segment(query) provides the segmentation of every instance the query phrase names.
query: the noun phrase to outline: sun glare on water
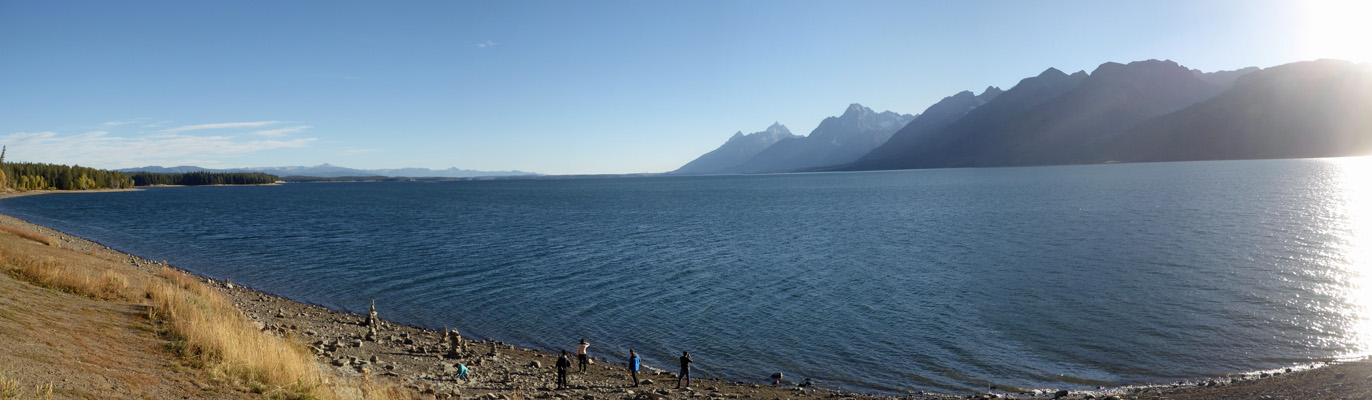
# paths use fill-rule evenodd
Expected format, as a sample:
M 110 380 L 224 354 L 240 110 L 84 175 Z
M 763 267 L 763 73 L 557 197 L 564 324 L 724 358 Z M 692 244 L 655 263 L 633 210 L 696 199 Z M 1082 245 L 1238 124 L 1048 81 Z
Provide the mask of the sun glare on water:
M 1331 160 L 1339 166 L 1338 181 L 1342 193 L 1347 235 L 1345 253 L 1349 279 L 1354 281 L 1349 283 L 1347 297 L 1356 309 L 1350 313 L 1358 319 L 1353 332 L 1355 345 L 1361 348 L 1361 352 L 1352 356 L 1360 357 L 1372 354 L 1372 157 L 1356 157 Z
M 1296 2 L 1300 16 L 1304 50 L 1310 55 L 1319 58 L 1330 58 L 1341 59 L 1357 62 L 1372 62 L 1372 46 L 1368 45 L 1367 40 L 1372 37 L 1372 2 L 1360 0 L 1316 0 Z

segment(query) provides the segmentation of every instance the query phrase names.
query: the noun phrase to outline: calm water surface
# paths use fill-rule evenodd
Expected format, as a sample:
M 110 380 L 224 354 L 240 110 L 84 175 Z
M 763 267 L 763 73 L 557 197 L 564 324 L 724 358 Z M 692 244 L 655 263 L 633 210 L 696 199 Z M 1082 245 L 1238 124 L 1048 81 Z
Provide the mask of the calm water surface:
M 1372 159 L 1334 159 L 1147 164 L 788 175 L 418 183 L 334 183 L 249 187 L 158 188 L 135 192 L 31 196 L 0 201 L 0 211 L 202 274 L 312 303 L 361 313 L 374 298 L 381 316 L 412 325 L 459 328 L 467 337 L 490 338 L 548 350 L 568 348 L 587 337 L 593 353 L 619 361 L 634 347 L 650 366 L 669 369 L 681 350 L 691 350 L 703 375 L 757 382 L 778 371 L 795 380 L 813 378 L 830 387 L 888 392 L 982 390 L 991 385 L 1036 388 L 1094 388 L 1100 385 L 1160 383 L 1368 355 L 1372 342 Z

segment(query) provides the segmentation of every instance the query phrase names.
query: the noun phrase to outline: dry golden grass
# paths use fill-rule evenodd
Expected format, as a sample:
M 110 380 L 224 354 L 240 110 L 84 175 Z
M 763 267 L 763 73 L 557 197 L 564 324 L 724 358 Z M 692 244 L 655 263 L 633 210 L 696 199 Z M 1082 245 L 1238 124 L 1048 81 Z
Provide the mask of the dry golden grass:
M 182 356 L 209 370 L 213 376 L 234 379 L 258 392 L 277 397 L 293 398 L 316 397 L 316 390 L 324 380 L 311 355 L 301 346 L 277 336 L 262 333 L 223 296 L 210 290 L 182 272 L 165 267 L 156 274 L 163 279 L 147 288 L 147 296 L 151 301 L 151 314 L 154 319 L 164 322 L 174 341 L 182 342 L 176 348 Z
M 50 258 L 40 258 L 18 252 L 11 248 L 0 248 L 0 262 L 12 275 L 30 282 L 65 292 L 107 300 L 131 301 L 136 298 L 132 289 L 146 285 L 145 281 L 134 283 L 130 276 L 110 269 L 99 271 L 77 265 L 62 263 Z
M 4 371 L 0 371 L 0 400 L 4 400 L 26 398 L 49 400 L 53 398 L 53 384 L 49 383 L 39 385 L 35 387 L 31 395 L 25 397 L 25 392 L 16 381 L 9 379 Z
M 59 242 L 53 238 L 36 232 L 21 228 L 7 225 L 0 225 L 0 231 L 6 232 L 17 236 L 55 247 L 59 246 Z
M 325 372 L 304 346 L 292 340 L 261 331 L 223 295 L 202 284 L 196 277 L 168 267 L 151 274 L 89 255 L 62 249 L 45 248 L 14 242 L 24 250 L 7 245 L 0 246 L 0 269 L 28 282 L 66 292 L 111 301 L 140 301 L 149 306 L 149 318 L 161 324 L 164 337 L 171 342 L 166 346 L 192 365 L 204 369 L 213 378 L 234 384 L 271 398 L 302 399 L 330 399 L 360 396 L 367 399 L 390 399 L 411 398 L 411 393 L 388 382 L 374 382 L 368 379 L 341 379 Z M 0 399 L 14 392 L 18 396 L 19 388 L 6 386 L 5 380 L 0 375 Z M 42 397 L 42 387 L 34 395 Z

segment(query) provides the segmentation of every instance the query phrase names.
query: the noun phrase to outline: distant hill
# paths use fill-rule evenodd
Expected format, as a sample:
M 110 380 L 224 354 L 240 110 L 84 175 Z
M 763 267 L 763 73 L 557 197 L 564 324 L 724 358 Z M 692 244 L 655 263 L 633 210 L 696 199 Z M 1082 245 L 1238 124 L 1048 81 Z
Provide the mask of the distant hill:
M 323 164 L 315 166 L 261 167 L 224 169 L 214 169 L 192 166 L 180 166 L 167 168 L 158 166 L 122 169 L 118 171 L 128 172 L 180 173 L 205 171 L 210 172 L 261 172 L 281 176 L 301 176 L 331 178 L 342 177 L 399 177 L 422 178 L 458 178 L 481 177 L 524 176 L 534 176 L 539 174 L 519 171 L 479 171 L 451 168 L 444 170 L 434 170 L 422 168 L 384 169 L 371 170 L 355 169 L 327 164 Z
M 913 119 L 913 115 L 896 113 L 889 111 L 878 113 L 859 104 L 851 104 L 841 116 L 825 118 L 808 136 L 782 139 L 739 165 L 725 168 L 723 172 L 746 173 L 786 171 L 846 164 L 859 158 L 887 141 L 891 135 Z
M 745 162 L 774 144 L 786 139 L 798 137 L 788 130 L 785 126 L 775 123 L 765 130 L 745 135 L 740 131 L 736 133 L 725 143 L 718 148 L 701 156 L 672 172 L 678 174 L 704 174 L 727 173 L 729 169 Z

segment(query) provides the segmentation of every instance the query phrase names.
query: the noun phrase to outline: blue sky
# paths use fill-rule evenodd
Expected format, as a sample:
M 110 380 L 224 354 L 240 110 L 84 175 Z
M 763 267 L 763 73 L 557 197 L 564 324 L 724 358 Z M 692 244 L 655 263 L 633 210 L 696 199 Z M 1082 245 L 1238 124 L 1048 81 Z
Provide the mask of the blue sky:
M 10 147 L 7 159 L 118 168 L 150 165 L 228 167 L 334 164 L 357 168 L 417 167 L 531 171 L 552 174 L 661 172 L 671 170 L 720 145 L 736 131 L 755 132 L 779 121 L 801 136 L 851 103 L 915 114 L 947 95 L 994 85 L 1004 89 L 1047 68 L 1090 71 L 1102 63 L 1166 58 L 1202 71 L 1272 66 L 1323 57 L 1372 62 L 1372 50 L 1361 41 L 1372 35 L 1364 19 L 1372 9 L 1357 2 L 1191 1 L 1100 2 L 1092 1 L 813 1 L 282 2 L 0 1 L 0 143 Z

